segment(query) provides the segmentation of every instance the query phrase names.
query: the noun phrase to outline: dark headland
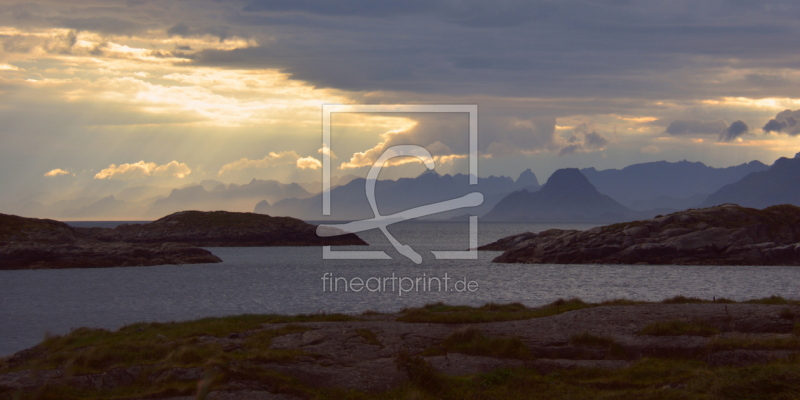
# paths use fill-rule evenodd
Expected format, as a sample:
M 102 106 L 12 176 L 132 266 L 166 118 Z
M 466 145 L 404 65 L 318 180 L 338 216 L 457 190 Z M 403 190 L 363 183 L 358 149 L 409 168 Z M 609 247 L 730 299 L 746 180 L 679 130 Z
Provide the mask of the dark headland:
M 800 265 L 800 207 L 789 205 L 772 206 L 761 210 L 730 204 L 700 209 L 692 209 L 650 219 L 598 227 L 585 231 L 553 229 L 538 233 L 524 233 L 507 237 L 479 248 L 481 250 L 501 250 L 506 252 L 496 258 L 493 262 L 508 263 L 588 264 L 652 264 L 675 265 Z
M 78 228 L 78 230 L 102 241 L 137 243 L 179 242 L 201 247 L 254 247 L 277 246 L 316 246 L 339 245 L 368 245 L 354 233 L 330 237 L 321 237 L 316 234 L 316 226 L 292 217 L 274 217 L 268 215 L 244 212 L 213 211 L 209 212 L 197 211 L 183 211 L 172 214 L 150 223 L 140 224 L 120 225 L 113 229 L 95 228 Z
M 126 266 L 146 266 L 172 264 L 216 263 L 223 261 L 211 252 L 199 247 L 246 246 L 309 246 L 332 245 L 366 245 L 364 241 L 354 234 L 325 238 L 318 237 L 315 232 L 316 226 L 289 217 L 273 217 L 251 213 L 186 211 L 175 213 L 150 223 L 134 225 L 121 225 L 113 229 L 103 228 L 74 228 L 62 222 L 45 219 L 26 218 L 12 215 L 0 214 L 0 269 L 96 268 Z

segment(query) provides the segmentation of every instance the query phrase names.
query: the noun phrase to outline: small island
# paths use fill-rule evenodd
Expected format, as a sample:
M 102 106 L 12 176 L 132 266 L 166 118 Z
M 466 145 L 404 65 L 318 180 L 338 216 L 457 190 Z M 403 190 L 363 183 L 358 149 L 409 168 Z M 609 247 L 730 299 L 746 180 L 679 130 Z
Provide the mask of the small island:
M 285 217 L 273 217 L 253 213 L 184 211 L 172 214 L 151 223 L 123 225 L 113 228 L 75 228 L 58 221 L 0 214 L 0 270 L 22 269 L 92 268 L 178 264 L 218 263 L 221 259 L 202 247 L 244 246 L 310 246 L 333 245 L 367 245 L 364 241 L 354 234 L 322 238 L 315 234 L 316 226 L 297 219 Z
M 129 243 L 100 241 L 62 222 L 46 219 L 26 218 L 12 215 L 0 214 L 0 270 L 21 269 L 95 268 L 127 266 L 147 266 L 169 264 L 217 263 L 223 261 L 207 250 L 186 244 L 170 242 L 149 245 Z
M 524 233 L 507 237 L 480 247 L 479 250 L 499 250 L 505 252 L 492 261 L 500 263 L 594 264 L 722 265 L 800 265 L 800 207 L 789 205 L 777 205 L 760 210 L 731 204 L 699 209 L 692 209 L 650 219 L 598 227 L 585 231 L 552 229 L 538 233 Z
M 244 212 L 212 211 L 183 211 L 174 213 L 150 223 L 142 224 L 123 224 L 113 229 L 101 228 L 78 228 L 78 230 L 99 240 L 109 242 L 148 243 L 177 242 L 203 247 L 247 247 L 294 246 L 367 245 L 362 239 L 352 233 L 329 237 L 321 237 L 316 234 L 316 226 L 293 217 L 275 217 L 263 214 Z

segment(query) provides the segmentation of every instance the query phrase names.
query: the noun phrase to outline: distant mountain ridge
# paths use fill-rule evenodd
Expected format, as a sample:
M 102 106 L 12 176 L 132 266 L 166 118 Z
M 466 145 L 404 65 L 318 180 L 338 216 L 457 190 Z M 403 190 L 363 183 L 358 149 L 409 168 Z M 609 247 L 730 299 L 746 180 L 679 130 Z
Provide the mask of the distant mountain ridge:
M 725 186 L 708 196 L 703 203 L 704 208 L 725 203 L 733 203 L 744 207 L 763 208 L 780 204 L 790 204 L 800 206 L 800 153 L 797 153 L 794 158 L 780 158 L 767 170 L 750 174 L 739 181 Z
M 521 189 L 521 184 L 538 190 L 538 182 L 532 172 L 527 173 L 515 182 L 511 178 L 490 176 L 485 178 L 478 178 L 478 185 L 469 185 L 469 176 L 464 174 L 444 175 L 428 172 L 413 178 L 403 178 L 396 180 L 380 180 L 376 182 L 376 203 L 381 214 L 387 215 L 420 206 L 453 199 L 478 190 L 484 195 L 484 203 L 480 206 L 467 209 L 459 209 L 431 216 L 437 219 L 446 219 L 455 218 L 466 214 L 481 215 L 489 211 L 495 203 L 513 191 Z M 329 218 L 322 215 L 322 194 L 305 199 L 286 199 L 271 205 L 268 201 L 262 201 L 255 206 L 254 212 L 272 215 L 283 215 L 308 220 L 356 220 L 370 218 L 374 216 L 367 200 L 365 189 L 366 179 L 358 178 L 345 185 L 333 188 L 330 193 L 332 214 Z
M 728 184 L 736 182 L 751 173 L 766 170 L 768 166 L 758 161 L 725 168 L 712 168 L 700 162 L 689 162 L 684 160 L 679 162 L 662 161 L 636 164 L 620 169 L 611 169 L 599 171 L 594 168 L 585 168 L 580 170 L 598 190 L 625 205 L 639 210 L 658 207 L 666 207 L 676 209 L 685 209 L 686 199 L 699 194 L 709 194 Z M 698 205 L 703 200 L 699 200 L 694 204 L 689 204 L 688 207 Z

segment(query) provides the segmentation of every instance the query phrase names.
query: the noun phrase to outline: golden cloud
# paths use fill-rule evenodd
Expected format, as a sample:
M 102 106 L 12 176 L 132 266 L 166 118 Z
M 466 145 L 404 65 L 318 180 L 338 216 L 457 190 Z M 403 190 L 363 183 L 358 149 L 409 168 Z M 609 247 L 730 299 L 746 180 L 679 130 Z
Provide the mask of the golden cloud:
M 95 175 L 93 179 L 112 179 L 125 180 L 138 179 L 151 176 L 184 178 L 192 172 L 190 168 L 184 163 L 180 163 L 174 160 L 167 164 L 161 165 L 151 162 L 147 163 L 142 160 L 136 163 L 127 163 L 118 165 L 112 164 Z
M 44 174 L 45 177 L 56 177 L 56 176 L 69 174 L 69 172 L 65 170 L 58 168 L 56 168 Z
M 301 169 L 310 169 L 315 170 L 321 168 L 322 164 L 319 160 L 313 157 L 309 156 L 308 157 L 300 158 L 296 161 L 296 166 Z
M 289 165 L 294 164 L 299 166 L 298 161 L 302 158 L 294 151 L 284 151 L 280 152 L 270 152 L 268 155 L 261 159 L 253 160 L 245 158 L 223 165 L 218 173 L 219 177 L 230 172 L 247 169 L 254 169 L 267 168 L 282 165 Z

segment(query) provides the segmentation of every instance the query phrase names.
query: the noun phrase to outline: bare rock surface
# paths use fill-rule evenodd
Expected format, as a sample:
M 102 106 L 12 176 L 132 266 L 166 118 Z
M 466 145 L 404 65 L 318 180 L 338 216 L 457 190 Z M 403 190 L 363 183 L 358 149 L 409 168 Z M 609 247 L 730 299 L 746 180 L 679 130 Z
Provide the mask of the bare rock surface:
M 552 229 L 539 233 L 524 233 L 507 237 L 478 248 L 482 250 L 500 250 L 506 251 L 492 261 L 502 263 L 593 264 L 656 264 L 679 265 L 800 265 L 800 207 L 789 205 L 774 206 L 761 210 L 727 204 L 714 207 L 688 210 L 650 219 L 598 227 L 585 231 Z

